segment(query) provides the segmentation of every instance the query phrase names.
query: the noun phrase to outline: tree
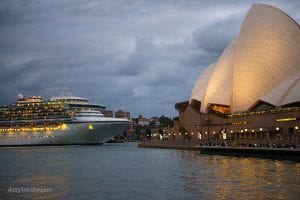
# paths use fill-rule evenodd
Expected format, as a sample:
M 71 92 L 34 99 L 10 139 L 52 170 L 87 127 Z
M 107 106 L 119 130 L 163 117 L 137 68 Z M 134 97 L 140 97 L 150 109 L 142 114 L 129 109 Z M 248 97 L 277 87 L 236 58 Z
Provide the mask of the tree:
M 170 118 L 166 117 L 163 115 L 159 118 L 159 120 L 160 124 L 164 127 L 172 127 L 173 126 L 173 122 Z

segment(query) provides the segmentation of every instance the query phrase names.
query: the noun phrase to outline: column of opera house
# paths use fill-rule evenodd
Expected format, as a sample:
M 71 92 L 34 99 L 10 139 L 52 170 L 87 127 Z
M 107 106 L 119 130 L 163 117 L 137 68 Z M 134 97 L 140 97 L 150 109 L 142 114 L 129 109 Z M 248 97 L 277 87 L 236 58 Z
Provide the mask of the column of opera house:
M 212 142 L 216 140 L 237 141 L 246 141 L 252 143 L 271 142 L 280 144 L 300 144 L 300 28 L 299 24 L 289 15 L 275 7 L 263 4 L 254 4 L 248 12 L 244 20 L 236 40 L 230 42 L 218 59 L 204 69 L 197 79 L 189 99 L 175 104 L 175 108 L 179 111 L 179 121 L 177 125 L 177 132 L 181 134 L 197 135 L 198 139 Z

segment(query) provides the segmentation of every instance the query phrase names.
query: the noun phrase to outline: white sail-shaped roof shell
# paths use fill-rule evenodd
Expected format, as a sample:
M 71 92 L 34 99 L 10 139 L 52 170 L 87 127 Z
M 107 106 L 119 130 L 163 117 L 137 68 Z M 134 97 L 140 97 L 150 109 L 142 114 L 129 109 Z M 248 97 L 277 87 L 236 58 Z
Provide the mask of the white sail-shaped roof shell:
M 230 105 L 232 94 L 232 75 L 233 61 L 236 43 L 236 41 L 232 41 L 224 51 L 218 60 L 210 78 L 204 98 L 201 104 L 201 111 L 206 112 L 207 110 L 208 104 L 215 104 Z
M 280 106 L 298 102 L 300 101 L 300 26 L 290 17 L 285 13 L 274 7 L 262 4 L 254 4 L 249 11 L 244 21 L 237 41 L 232 42 L 224 51 L 216 63 L 209 66 L 199 77 L 195 85 L 190 99 L 190 103 L 194 100 L 201 101 L 201 111 L 206 112 L 209 104 L 215 104 L 230 105 L 231 111 L 234 112 L 245 111 L 252 107 L 259 99 L 275 106 Z
M 298 77 L 298 78 L 293 84 L 289 90 L 289 91 L 285 97 L 281 105 L 283 105 L 299 102 L 300 98 L 300 77 Z
M 194 100 L 201 102 L 202 102 L 204 96 L 209 82 L 209 80 L 213 71 L 214 71 L 215 65 L 217 63 L 212 63 L 214 64 L 209 65 L 200 75 L 197 80 L 192 91 L 192 94 L 190 98 L 190 104 Z
M 244 111 L 251 107 L 257 100 L 266 95 L 288 77 L 297 72 L 300 66 L 300 29 L 297 23 L 285 13 L 274 7 L 261 4 L 254 4 L 247 14 L 238 38 L 233 69 L 233 96 L 231 108 L 233 112 L 238 111 Z
M 299 91 L 298 95 L 293 94 L 297 91 L 297 84 L 296 84 L 300 76 L 300 69 L 299 71 L 293 74 L 280 83 L 279 85 L 274 88 L 261 98 L 262 101 L 266 102 L 275 106 L 282 106 L 282 105 L 291 103 L 299 101 L 300 97 L 300 93 Z

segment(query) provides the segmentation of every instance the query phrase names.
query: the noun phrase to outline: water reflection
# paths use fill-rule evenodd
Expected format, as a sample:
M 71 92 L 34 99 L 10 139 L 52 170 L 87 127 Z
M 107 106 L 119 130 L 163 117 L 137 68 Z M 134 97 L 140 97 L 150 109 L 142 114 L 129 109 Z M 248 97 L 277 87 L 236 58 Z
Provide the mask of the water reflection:
M 197 193 L 199 198 L 204 197 L 200 195 L 204 193 L 206 197 L 221 199 L 241 199 L 245 198 L 249 199 L 274 199 L 299 198 L 300 196 L 300 184 L 299 180 L 300 174 L 300 164 L 287 161 L 281 161 L 252 158 L 245 158 L 222 156 L 217 156 L 201 155 L 196 152 L 182 151 L 181 156 L 188 162 L 191 167 L 189 170 L 181 174 L 181 177 L 185 184 L 185 190 L 192 192 Z
M 16 180 L 9 181 L 4 184 L 9 186 L 5 188 L 3 192 L 5 199 L 24 199 L 22 198 L 29 199 L 56 199 L 65 195 L 68 193 L 69 181 L 66 177 L 53 177 L 46 175 L 36 175 L 38 176 L 24 177 L 25 178 L 20 177 Z
M 124 144 L 116 146 L 77 146 L 34 148 L 0 148 L 0 199 L 7 199 L 127 199 L 183 199 L 187 200 L 208 199 L 299 199 L 299 191 L 300 163 L 262 159 L 203 155 L 193 151 L 185 151 L 158 149 L 138 149 L 135 144 Z M 51 188 L 53 192 L 45 193 L 19 193 L 8 192 L 9 187 Z
M 70 182 L 70 167 L 65 160 L 69 160 L 69 155 L 64 152 L 64 148 L 56 147 L 55 148 L 49 147 L 20 147 L 16 148 L 0 148 L 0 159 L 2 164 L 0 167 L 0 196 L 5 199 L 56 199 L 63 196 L 68 193 Z

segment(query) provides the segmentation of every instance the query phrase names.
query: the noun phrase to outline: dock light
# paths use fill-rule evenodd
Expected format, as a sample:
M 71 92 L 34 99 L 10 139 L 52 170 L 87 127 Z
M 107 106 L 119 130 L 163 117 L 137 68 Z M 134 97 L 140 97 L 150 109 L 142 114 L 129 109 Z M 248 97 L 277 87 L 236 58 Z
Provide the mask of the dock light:
M 300 128 L 297 126 L 295 126 L 295 130 L 298 130 Z
M 276 131 L 279 131 L 281 129 L 278 127 L 276 127 Z
M 90 125 L 89 123 L 88 128 L 89 130 L 93 130 L 94 129 L 91 123 Z

